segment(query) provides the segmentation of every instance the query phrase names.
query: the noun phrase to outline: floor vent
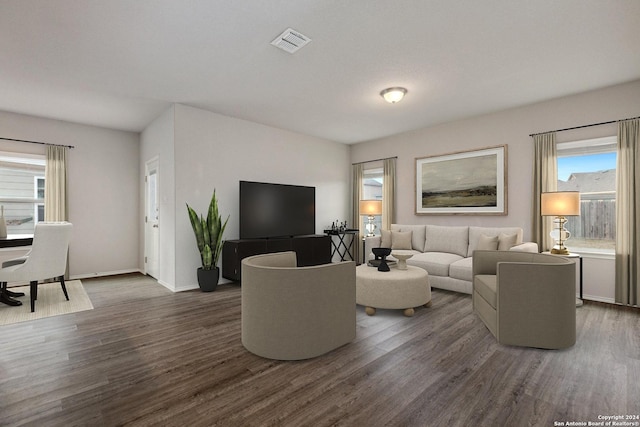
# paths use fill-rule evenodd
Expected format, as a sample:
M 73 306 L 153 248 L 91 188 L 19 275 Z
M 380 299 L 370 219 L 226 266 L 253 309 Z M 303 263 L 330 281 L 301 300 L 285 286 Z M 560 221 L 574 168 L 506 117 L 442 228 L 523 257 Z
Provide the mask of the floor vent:
M 311 39 L 295 30 L 289 28 L 271 42 L 272 45 L 277 47 L 289 53 L 293 53 L 301 48 L 311 41 Z

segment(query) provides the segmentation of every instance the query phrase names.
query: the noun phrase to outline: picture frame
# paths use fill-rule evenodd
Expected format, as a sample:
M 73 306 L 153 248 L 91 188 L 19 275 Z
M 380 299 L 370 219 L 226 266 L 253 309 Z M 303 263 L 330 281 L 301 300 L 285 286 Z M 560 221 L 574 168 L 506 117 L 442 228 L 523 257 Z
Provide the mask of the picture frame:
M 434 156 L 416 158 L 415 181 L 415 215 L 507 215 L 507 145 L 500 145 L 469 151 L 463 151 Z

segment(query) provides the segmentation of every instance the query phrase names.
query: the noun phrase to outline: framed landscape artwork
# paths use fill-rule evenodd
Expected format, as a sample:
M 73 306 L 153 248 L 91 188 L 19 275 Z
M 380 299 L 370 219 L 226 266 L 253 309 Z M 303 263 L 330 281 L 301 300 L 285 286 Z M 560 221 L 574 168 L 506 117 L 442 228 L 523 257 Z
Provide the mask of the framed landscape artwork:
M 416 158 L 416 185 L 415 198 L 417 215 L 459 214 L 464 215 L 507 215 L 507 145 L 501 145 L 482 149 L 421 158 Z

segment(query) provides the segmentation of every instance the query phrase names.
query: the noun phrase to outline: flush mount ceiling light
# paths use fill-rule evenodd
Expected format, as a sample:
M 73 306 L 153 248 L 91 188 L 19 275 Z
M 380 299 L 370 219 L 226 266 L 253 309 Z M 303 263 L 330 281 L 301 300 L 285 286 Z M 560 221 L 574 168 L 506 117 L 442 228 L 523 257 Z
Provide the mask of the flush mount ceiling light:
M 402 87 L 391 87 L 393 88 L 388 88 L 381 91 L 380 94 L 388 103 L 396 103 L 402 100 L 406 93 L 407 93 L 407 89 Z

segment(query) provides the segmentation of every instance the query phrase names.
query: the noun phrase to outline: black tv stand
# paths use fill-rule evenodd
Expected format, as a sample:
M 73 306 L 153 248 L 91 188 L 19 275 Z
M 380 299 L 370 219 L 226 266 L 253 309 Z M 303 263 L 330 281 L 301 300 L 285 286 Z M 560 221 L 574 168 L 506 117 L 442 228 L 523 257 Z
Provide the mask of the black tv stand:
M 331 241 L 329 236 L 323 235 L 306 235 L 302 236 L 280 237 L 257 239 L 251 239 L 229 240 L 224 242 L 222 254 L 222 277 L 234 281 L 241 281 L 241 259 L 254 255 L 277 252 L 290 251 L 295 251 L 297 256 L 297 263 L 299 267 L 326 264 L 331 262 Z

